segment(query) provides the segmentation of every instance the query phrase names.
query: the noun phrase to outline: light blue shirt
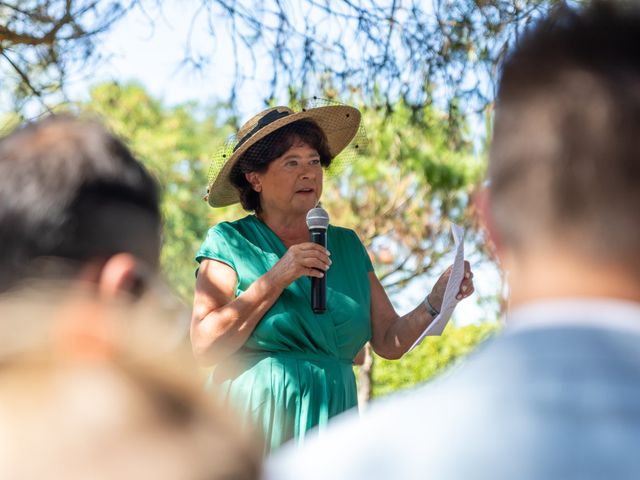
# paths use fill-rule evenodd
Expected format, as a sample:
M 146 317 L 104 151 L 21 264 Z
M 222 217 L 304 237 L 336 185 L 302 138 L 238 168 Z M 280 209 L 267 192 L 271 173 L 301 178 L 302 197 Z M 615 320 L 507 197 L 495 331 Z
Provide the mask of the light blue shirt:
M 505 331 L 482 345 L 462 364 L 425 386 L 375 402 L 365 416 L 344 415 L 336 420 L 322 437 L 315 436 L 301 448 L 286 447 L 269 460 L 266 470 L 267 480 L 380 480 L 385 479 L 414 480 L 431 478 L 451 480 L 562 479 L 613 479 L 640 478 L 640 457 L 637 453 L 640 443 L 640 304 L 606 299 L 566 299 L 533 303 L 514 310 L 508 317 Z

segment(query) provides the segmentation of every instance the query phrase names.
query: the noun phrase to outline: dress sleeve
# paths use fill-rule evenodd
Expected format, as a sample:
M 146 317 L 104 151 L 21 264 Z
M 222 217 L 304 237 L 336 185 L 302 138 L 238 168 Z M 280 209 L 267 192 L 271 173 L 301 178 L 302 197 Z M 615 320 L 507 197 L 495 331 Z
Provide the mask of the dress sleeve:
M 219 224 L 210 228 L 204 241 L 196 254 L 195 260 L 200 264 L 203 259 L 212 259 L 226 264 L 237 272 L 235 257 L 232 250 L 229 246 L 228 239 L 228 234 L 225 230 L 223 224 Z M 197 269 L 196 274 L 197 277 Z
M 367 272 L 373 272 L 374 270 L 369 254 L 367 250 L 360 239 L 355 231 L 351 230 L 350 231 L 353 237 L 354 249 L 359 252 L 361 257 L 364 264 L 364 268 L 365 268 Z

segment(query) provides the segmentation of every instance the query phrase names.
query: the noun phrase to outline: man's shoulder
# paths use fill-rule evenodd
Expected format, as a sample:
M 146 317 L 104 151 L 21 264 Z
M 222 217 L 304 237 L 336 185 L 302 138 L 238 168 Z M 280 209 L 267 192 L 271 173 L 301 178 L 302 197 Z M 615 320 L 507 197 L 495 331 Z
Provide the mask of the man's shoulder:
M 567 442 L 580 430 L 584 434 L 582 454 L 589 455 L 599 436 L 610 434 L 631 435 L 640 441 L 640 425 L 619 425 L 600 419 L 585 430 L 583 425 L 602 411 L 640 413 L 640 407 L 632 406 L 640 401 L 640 354 L 632 353 L 625 347 L 639 341 L 638 337 L 627 338 L 615 330 L 563 327 L 526 330 L 502 333 L 487 342 L 455 368 L 425 385 L 375 402 L 364 415 L 346 414 L 336 419 L 325 434 L 311 438 L 302 448 L 291 446 L 273 457 L 266 470 L 271 473 L 267 478 L 319 480 L 329 478 L 338 480 L 364 478 L 371 480 L 390 478 L 419 479 L 428 474 L 434 478 L 507 478 L 517 478 L 527 455 L 538 454 Z M 489 460 L 506 451 L 512 451 L 497 468 Z M 551 468 L 561 468 L 565 459 L 554 456 L 547 461 Z M 624 371 L 635 378 L 615 378 Z M 599 395 L 585 395 L 587 391 Z
M 352 411 L 341 415 L 331 422 L 327 431 L 316 434 L 305 440 L 304 448 L 290 444 L 271 457 L 267 465 L 267 480 L 278 478 L 282 480 L 297 478 L 316 480 L 330 478 L 336 480 L 366 478 L 370 480 L 394 478 L 423 478 L 425 457 L 421 452 L 430 450 L 429 442 L 461 418 L 468 415 L 472 417 L 483 413 L 479 403 L 469 404 L 468 391 L 475 389 L 474 385 L 458 381 L 464 367 L 460 367 L 422 386 L 406 391 L 397 393 L 373 402 L 362 415 Z M 447 443 L 446 437 L 441 437 L 442 442 Z
M 427 386 L 407 393 L 394 395 L 389 398 L 374 403 L 364 415 L 349 412 L 333 420 L 327 432 L 310 437 L 302 448 L 292 444 L 285 447 L 272 457 L 267 464 L 267 480 L 286 480 L 291 479 L 324 480 L 328 478 L 335 480 L 365 479 L 372 480 L 396 478 L 409 479 L 418 478 L 419 472 L 425 473 L 425 455 L 420 454 L 434 435 L 426 434 L 429 428 L 439 432 L 444 428 L 448 414 L 463 397 Z

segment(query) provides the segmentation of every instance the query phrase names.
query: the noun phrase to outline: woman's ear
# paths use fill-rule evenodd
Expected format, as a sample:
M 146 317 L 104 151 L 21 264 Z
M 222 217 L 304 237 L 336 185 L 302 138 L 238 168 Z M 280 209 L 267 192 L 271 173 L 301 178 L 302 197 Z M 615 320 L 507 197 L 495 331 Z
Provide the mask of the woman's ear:
M 257 172 L 251 172 L 244 175 L 246 179 L 252 187 L 254 191 L 259 192 L 257 193 L 261 192 L 262 188 L 260 180 L 260 178 Z
M 113 299 L 125 293 L 135 298 L 139 297 L 145 289 L 147 281 L 142 273 L 143 267 L 138 259 L 130 253 L 119 253 L 109 258 L 105 263 L 101 270 L 98 281 L 98 291 L 100 296 L 106 299 Z

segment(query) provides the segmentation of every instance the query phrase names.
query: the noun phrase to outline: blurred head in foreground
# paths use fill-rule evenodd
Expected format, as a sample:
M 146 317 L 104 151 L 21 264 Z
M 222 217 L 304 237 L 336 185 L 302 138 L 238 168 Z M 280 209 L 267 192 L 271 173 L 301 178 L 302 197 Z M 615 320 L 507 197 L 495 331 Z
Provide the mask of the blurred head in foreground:
M 597 2 L 583 12 L 564 9 L 556 15 L 542 21 L 533 33 L 525 36 L 505 63 L 498 94 L 489 170 L 492 233 L 513 286 L 513 302 L 517 303 L 525 296 L 563 296 L 567 287 L 575 294 L 637 298 L 640 279 L 640 111 L 640 17 L 635 2 Z M 555 277 L 546 271 L 550 266 L 561 273 Z
M 58 288 L 45 293 L 40 289 L 35 296 L 23 292 L 0 304 L 0 334 L 3 338 L 0 349 L 0 478 L 40 479 L 179 480 L 254 479 L 259 478 L 261 449 L 239 431 L 228 414 L 212 407 L 210 398 L 203 398 L 202 385 L 188 349 L 170 321 L 164 322 L 161 313 L 139 303 L 135 305 L 97 302 L 84 295 L 63 296 Z
M 143 289 L 145 276 L 157 269 L 160 249 L 160 218 L 158 188 L 154 180 L 123 143 L 96 121 L 78 119 L 68 115 L 53 115 L 43 120 L 25 125 L 0 140 L 0 274 L 0 293 L 16 288 L 30 280 L 46 278 L 83 280 L 93 284 L 101 294 L 111 295 L 120 291 L 127 291 L 136 295 Z

